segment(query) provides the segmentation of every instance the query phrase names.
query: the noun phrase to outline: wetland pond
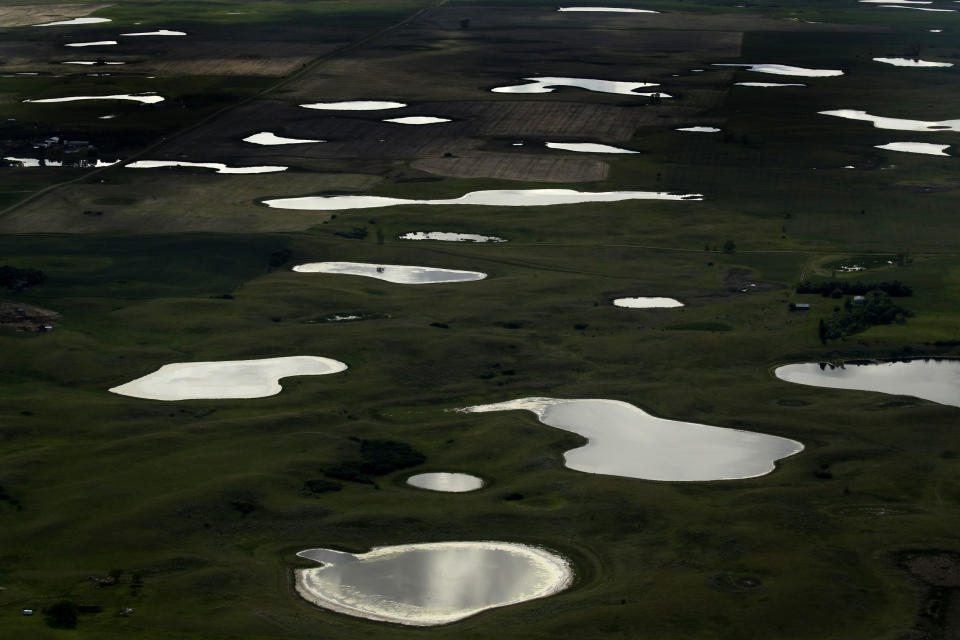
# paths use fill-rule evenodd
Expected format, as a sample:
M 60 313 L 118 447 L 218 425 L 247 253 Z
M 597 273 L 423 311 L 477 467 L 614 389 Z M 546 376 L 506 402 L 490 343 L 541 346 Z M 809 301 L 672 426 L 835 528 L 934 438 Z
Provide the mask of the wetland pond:
M 545 142 L 546 148 L 561 150 L 590 153 L 636 154 L 640 152 L 597 143 L 573 143 L 551 142 Z
M 658 481 L 705 481 L 750 478 L 764 475 L 774 470 L 776 461 L 802 451 L 803 444 L 789 439 L 753 432 L 657 418 L 626 402 L 602 399 L 521 398 L 513 401 L 469 407 L 458 410 L 473 413 L 524 409 L 535 413 L 543 424 L 581 435 L 589 442 L 564 454 L 566 467 L 582 472 Z
M 102 23 L 108 22 L 112 19 L 94 17 L 80 17 L 76 18 L 51 22 L 33 25 L 32 26 L 40 27 L 55 26 L 67 26 Z
M 685 305 L 676 299 L 664 297 L 625 297 L 615 299 L 611 302 L 614 306 L 626 308 L 671 308 L 682 307 Z
M 603 12 L 626 13 L 633 13 L 656 14 L 661 12 L 652 10 L 629 8 L 607 7 L 591 7 L 561 7 L 556 10 L 559 12 Z
M 374 278 L 397 284 L 428 284 L 464 282 L 481 280 L 487 277 L 486 273 L 478 272 L 419 266 L 347 262 L 321 262 L 297 265 L 293 267 L 293 271 L 303 273 L 318 273 L 356 275 Z
M 337 373 L 347 369 L 347 364 L 329 358 L 314 356 L 290 356 L 251 360 L 175 363 L 164 365 L 157 371 L 119 386 L 109 389 L 111 393 L 139 398 L 169 401 L 196 399 L 220 399 L 259 398 L 278 394 L 282 389 L 279 380 L 288 376 L 322 375 Z
M 28 103 L 55 103 L 88 100 L 123 100 L 134 101 L 146 104 L 153 104 L 165 101 L 164 97 L 151 93 L 146 93 L 142 94 L 121 94 L 97 96 L 74 96 L 58 98 L 38 99 L 29 99 L 22 101 Z
M 148 160 L 139 160 L 126 165 L 125 168 L 140 169 L 177 167 L 215 169 L 216 173 L 225 174 L 246 174 L 269 173 L 286 171 L 288 167 L 282 166 L 265 166 L 231 167 L 222 163 L 211 163 L 180 161 Z
M 871 363 L 850 362 L 837 366 L 826 363 L 806 363 L 781 366 L 774 371 L 776 377 L 784 381 L 812 386 L 852 390 L 871 391 L 894 395 L 911 396 L 950 406 L 960 407 L 960 359 L 917 359 L 908 361 Z
M 315 139 L 302 139 L 290 138 L 279 136 L 271 132 L 260 132 L 243 138 L 244 142 L 268 146 L 292 144 L 317 143 L 325 142 L 325 140 Z
M 573 569 L 563 557 L 542 548 L 515 543 L 491 541 L 453 541 L 378 547 L 364 554 L 353 554 L 326 549 L 310 549 L 299 552 L 297 556 L 321 563 L 320 567 L 295 570 L 296 588 L 299 595 L 315 605 L 341 613 L 373 620 L 416 626 L 434 626 L 458 621 L 486 610 L 550 596 L 567 588 L 573 580 Z
M 875 128 L 914 131 L 960 131 L 960 119 L 940 121 L 925 121 L 875 116 L 861 110 L 845 109 L 819 111 L 818 114 L 872 122 Z
M 407 483 L 417 488 L 434 491 L 460 493 L 473 491 L 482 488 L 484 483 L 481 478 L 466 473 L 432 472 L 418 474 L 408 478 Z
M 806 77 L 830 77 L 843 75 L 843 70 L 827 69 L 815 69 L 779 64 L 764 63 L 758 64 L 718 63 L 714 63 L 713 66 L 734 67 L 743 67 L 748 71 L 779 75 Z
M 927 68 L 946 67 L 953 67 L 953 63 L 930 61 L 908 58 L 892 58 L 876 57 L 872 60 L 900 67 L 923 67 Z
M 917 142 L 893 142 L 882 145 L 875 145 L 875 148 L 903 152 L 951 157 L 944 151 L 952 145 Z
M 319 110 L 356 110 L 361 111 L 390 109 L 401 108 L 407 106 L 405 103 L 385 101 L 341 101 L 343 102 L 301 104 L 300 107 Z
M 540 206 L 647 199 L 697 201 L 702 199 L 702 194 L 673 194 L 665 192 L 622 191 L 606 192 L 584 192 L 568 189 L 528 189 L 524 190 L 491 190 L 470 192 L 457 198 L 433 200 L 420 200 L 373 196 L 309 196 L 266 200 L 262 203 L 272 208 L 323 211 L 336 211 L 385 207 L 399 205 L 469 205 L 492 206 Z
M 597 92 L 625 95 L 652 96 L 654 93 L 637 93 L 636 89 L 659 86 L 658 83 L 615 81 L 582 78 L 560 77 L 526 77 L 527 84 L 504 86 L 493 88 L 491 92 L 504 93 L 519 93 L 530 94 L 551 93 L 558 87 L 575 87 Z M 655 92 L 659 97 L 671 97 L 667 93 Z
M 477 234 L 434 231 L 436 232 L 410 232 L 400 235 L 399 238 L 405 240 L 431 240 L 457 242 L 471 242 L 482 243 L 491 242 L 495 243 L 506 242 L 505 239 L 494 236 L 487 236 Z

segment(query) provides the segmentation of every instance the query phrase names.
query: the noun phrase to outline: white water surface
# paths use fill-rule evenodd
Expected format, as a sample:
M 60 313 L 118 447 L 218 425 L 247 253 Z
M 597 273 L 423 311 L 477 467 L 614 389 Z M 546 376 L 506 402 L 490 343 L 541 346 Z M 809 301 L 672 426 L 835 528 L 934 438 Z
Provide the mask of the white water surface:
M 953 9 L 932 8 L 887 4 L 877 5 L 882 8 L 893 8 L 910 9 L 923 11 L 936 12 L 954 12 L 957 10 Z
M 405 103 L 385 101 L 341 101 L 343 102 L 301 104 L 300 107 L 318 110 L 360 110 L 358 111 L 392 109 L 401 108 L 407 106 Z
M 102 41 L 97 41 L 77 43 L 69 43 L 64 46 L 71 47 L 77 47 L 100 46 L 108 46 L 117 45 L 119 41 L 113 40 L 106 40 Z
M 960 360 L 953 359 L 941 360 L 926 360 L 919 359 L 902 362 L 887 362 L 863 364 L 847 363 L 841 366 L 819 363 L 792 364 L 779 367 L 775 370 L 776 377 L 784 381 L 812 386 L 851 390 L 871 391 L 894 395 L 907 395 L 954 407 L 960 407 Z
M 482 488 L 484 483 L 481 478 L 466 473 L 432 472 L 418 474 L 408 478 L 407 483 L 418 488 L 435 491 L 458 493 L 474 491 Z
M 108 390 L 117 394 L 146 399 L 170 401 L 194 399 L 230 399 L 267 397 L 279 393 L 282 389 L 279 380 L 283 378 L 293 376 L 334 374 L 348 369 L 346 364 L 329 358 L 313 356 L 290 356 L 253 360 L 175 363 L 165 365 L 155 372 Z
M 960 119 L 940 121 L 925 121 L 875 116 L 861 110 L 843 109 L 817 112 L 818 114 L 871 122 L 876 128 L 912 131 L 960 131 Z
M 56 21 L 33 25 L 32 26 L 40 27 L 53 26 L 68 26 L 100 23 L 111 22 L 111 19 L 96 17 L 78 17 L 72 19 Z
M 96 61 L 65 61 L 61 63 L 64 64 L 87 65 L 95 65 L 99 63 Z M 111 65 L 122 65 L 127 63 L 120 61 L 107 61 L 102 64 Z
M 451 119 L 439 117 L 427 116 L 409 116 L 382 120 L 386 122 L 409 125 L 424 125 L 442 123 L 451 121 Z
M 489 541 L 457 541 L 414 544 L 375 548 L 364 554 L 353 554 L 326 549 L 310 549 L 299 552 L 298 556 L 321 563 L 321 567 L 296 570 L 295 588 L 300 596 L 318 606 L 345 614 L 368 619 L 414 626 L 431 626 L 451 623 L 490 609 L 541 598 L 563 591 L 572 583 L 573 570 L 564 558 L 545 549 L 517 543 Z
M 222 163 L 211 162 L 207 163 L 201 162 L 155 160 L 139 160 L 132 163 L 125 165 L 125 168 L 140 169 L 160 168 L 169 167 L 182 167 L 205 168 L 214 169 L 217 173 L 224 174 L 250 174 L 269 173 L 285 171 L 289 168 L 282 166 L 265 166 L 231 167 Z
M 640 152 L 598 143 L 574 143 L 552 142 L 547 142 L 546 147 L 553 149 L 589 153 L 627 154 L 636 154 Z
M 375 208 L 399 205 L 466 205 L 489 206 L 540 206 L 647 199 L 668 200 L 702 200 L 702 194 L 673 194 L 665 192 L 637 192 L 629 191 L 607 192 L 583 192 L 567 189 L 529 189 L 525 190 L 494 190 L 470 192 L 458 198 L 433 200 L 418 200 L 373 196 L 313 196 L 275 199 L 263 201 L 268 207 L 301 210 L 328 211 Z
M 164 97 L 151 93 L 143 94 L 123 94 L 96 96 L 74 96 L 58 98 L 38 99 L 29 99 L 22 101 L 29 103 L 55 103 L 88 100 L 121 100 L 134 101 L 146 104 L 153 104 L 165 101 Z
M 895 151 L 928 155 L 945 156 L 950 156 L 944 151 L 952 145 L 917 142 L 892 142 L 882 145 L 876 145 L 876 148 Z
M 707 126 L 691 126 L 693 127 L 678 128 L 677 131 L 689 132 L 706 133 L 714 133 L 722 131 L 720 128 Z
M 400 265 L 348 262 L 320 262 L 297 265 L 293 267 L 293 271 L 303 273 L 316 273 L 354 275 L 369 277 L 397 284 L 428 284 L 464 282 L 481 280 L 487 277 L 487 274 L 480 272 L 409 265 Z
M 806 86 L 805 84 L 791 83 L 782 83 L 760 82 L 736 82 L 735 86 L 759 87 L 763 88 L 780 87 L 802 87 Z
M 573 87 L 585 89 L 590 91 L 624 95 L 650 96 L 655 94 L 638 92 L 635 89 L 659 86 L 659 83 L 617 81 L 564 77 L 526 77 L 527 84 L 504 86 L 493 88 L 491 92 L 531 94 L 551 93 L 558 87 Z M 669 95 L 661 92 L 655 92 L 658 96 L 670 98 Z
M 310 143 L 321 143 L 326 140 L 312 139 L 299 139 L 283 137 L 267 131 L 253 134 L 243 139 L 244 142 L 268 146 Z
M 658 11 L 643 9 L 609 7 L 588 7 L 561 7 L 556 10 L 560 12 L 602 12 L 625 13 L 633 13 L 656 14 L 661 12 Z
M 398 238 L 406 240 L 430 240 L 460 242 L 473 242 L 482 243 L 491 242 L 495 243 L 506 242 L 505 239 L 493 236 L 488 236 L 476 234 L 448 232 L 440 232 L 411 232 L 403 234 Z
M 684 303 L 672 298 L 664 297 L 626 297 L 614 299 L 612 302 L 614 306 L 626 308 L 670 308 L 683 307 Z
M 581 435 L 588 440 L 587 444 L 564 453 L 566 467 L 582 472 L 661 481 L 702 481 L 739 479 L 761 476 L 774 470 L 776 461 L 802 451 L 804 445 L 793 440 L 765 434 L 657 418 L 626 402 L 602 399 L 521 398 L 513 401 L 469 407 L 460 410 L 473 413 L 522 409 L 534 412 L 542 423 Z
M 843 70 L 829 69 L 815 69 L 779 64 L 771 64 L 767 63 L 757 64 L 742 64 L 716 63 L 712 66 L 737 67 L 745 67 L 746 71 L 757 72 L 778 75 L 782 75 L 804 77 L 827 77 L 840 76 L 844 74 Z
M 152 36 L 187 36 L 186 32 L 163 29 L 147 32 L 124 33 L 119 35 L 127 37 Z
M 872 60 L 900 67 L 952 67 L 954 63 L 931 61 L 927 61 L 919 59 L 903 58 L 892 58 L 876 57 Z

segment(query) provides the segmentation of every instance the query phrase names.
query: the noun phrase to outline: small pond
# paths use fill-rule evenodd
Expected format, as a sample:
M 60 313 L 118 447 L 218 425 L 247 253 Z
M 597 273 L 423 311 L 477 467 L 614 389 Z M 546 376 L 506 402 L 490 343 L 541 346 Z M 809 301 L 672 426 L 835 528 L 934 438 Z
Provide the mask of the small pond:
M 91 65 L 96 65 L 100 64 L 111 65 L 122 65 L 127 63 L 118 61 L 106 61 L 102 62 L 94 61 L 65 61 L 61 64 Z
M 931 8 L 900 5 L 887 4 L 877 5 L 882 8 L 894 8 L 909 9 L 932 12 L 955 12 L 955 9 Z
M 659 86 L 659 83 L 613 81 L 581 78 L 559 77 L 529 77 L 523 79 L 529 82 L 527 84 L 504 86 L 494 88 L 490 91 L 501 93 L 551 93 L 558 87 L 575 87 L 597 92 L 625 95 L 650 96 L 654 93 L 638 93 L 636 89 Z M 656 92 L 659 97 L 672 97 L 664 93 Z
M 909 361 L 866 363 L 846 363 L 840 366 L 823 363 L 792 364 L 779 367 L 775 370 L 776 377 L 784 381 L 813 386 L 852 390 L 871 391 L 895 395 L 907 395 L 951 406 L 960 407 L 960 359 L 918 359 Z
M 386 122 L 409 125 L 423 125 L 450 122 L 452 119 L 430 116 L 408 116 L 382 120 Z
M 106 46 L 117 45 L 119 41 L 113 40 L 106 40 L 102 41 L 98 41 L 77 43 L 69 43 L 64 46 L 71 47 L 77 47 L 100 46 Z
M 186 32 L 163 29 L 147 32 L 124 33 L 119 35 L 127 37 L 150 36 L 187 36 Z
M 213 169 L 218 173 L 223 174 L 246 174 L 269 173 L 286 171 L 288 167 L 282 166 L 265 166 L 231 167 L 222 163 L 212 163 L 177 161 L 153 160 L 139 160 L 126 165 L 125 168 L 140 169 L 175 167 L 202 168 Z
M 791 83 L 755 82 L 738 82 L 733 84 L 736 86 L 759 87 L 767 88 L 772 87 L 802 87 L 806 86 L 805 84 Z
M 155 372 L 108 390 L 114 393 L 139 398 L 169 401 L 193 399 L 220 399 L 259 398 L 278 394 L 282 389 L 279 380 L 288 376 L 323 375 L 337 373 L 348 369 L 346 364 L 329 358 L 313 356 L 291 356 L 252 360 L 176 363 L 165 365 Z
M 506 242 L 505 239 L 494 236 L 488 236 L 476 234 L 448 232 L 409 232 L 399 236 L 400 239 L 409 240 L 432 240 L 458 242 L 475 242 L 479 243 L 494 242 L 492 243 Z
M 598 143 L 575 143 L 547 142 L 545 144 L 547 148 L 577 152 L 594 153 L 631 154 L 640 153 L 635 151 Z
M 279 136 L 271 132 L 259 132 L 242 139 L 245 142 L 267 146 L 293 144 L 314 143 L 321 143 L 326 141 L 315 139 L 298 139 Z
M 33 25 L 32 26 L 42 27 L 49 26 L 66 26 L 92 24 L 110 22 L 111 20 L 106 18 L 90 17 L 80 17 L 71 19 L 56 21 Z
M 121 100 L 134 101 L 146 104 L 154 104 L 164 101 L 164 97 L 151 93 L 146 93 L 142 94 L 123 94 L 96 96 L 74 96 L 58 98 L 38 99 L 29 99 L 22 101 L 29 103 L 55 103 L 88 100 Z
M 369 263 L 343 262 L 320 262 L 297 265 L 293 267 L 293 271 L 303 273 L 345 274 L 369 277 L 400 284 L 419 284 L 452 283 L 482 280 L 488 276 L 484 273 L 479 272 L 408 265 L 393 265 Z
M 534 412 L 542 423 L 581 435 L 588 440 L 587 444 L 565 452 L 565 466 L 582 472 L 661 481 L 702 481 L 740 479 L 764 475 L 774 470 L 776 461 L 802 451 L 803 444 L 789 439 L 765 434 L 657 418 L 626 402 L 603 399 L 577 399 L 524 398 L 513 401 L 470 407 L 460 410 L 467 412 L 485 412 L 524 409 Z
M 418 488 L 442 492 L 452 492 L 457 493 L 474 491 L 482 488 L 484 481 L 480 478 L 466 473 L 433 472 L 417 474 L 408 478 L 407 483 Z
M 744 67 L 746 71 L 780 75 L 807 77 L 827 77 L 844 75 L 842 70 L 828 69 L 815 69 L 779 64 L 746 64 L 716 63 L 712 66 L 739 67 Z
M 932 0 L 858 0 L 862 3 L 883 4 L 920 4 L 925 5 L 932 4 Z
M 487 206 L 543 206 L 597 202 L 609 202 L 645 199 L 670 200 L 702 200 L 702 194 L 673 194 L 665 192 L 620 191 L 612 192 L 584 192 L 568 189 L 528 189 L 524 190 L 494 190 L 470 192 L 458 198 L 433 200 L 419 200 L 374 196 L 313 196 L 275 199 L 262 201 L 269 207 L 301 210 L 330 211 L 375 208 L 399 205 L 464 205 Z
M 304 108 L 322 110 L 357 110 L 361 111 L 390 109 L 401 108 L 407 106 L 405 103 L 385 101 L 341 101 L 343 102 L 301 104 L 300 106 Z
M 42 165 L 39 158 L 19 157 L 4 157 L 5 160 L 18 164 L 19 167 L 59 167 L 63 166 L 62 161 L 54 160 L 44 160 Z M 81 164 L 72 166 L 75 168 L 102 168 L 118 164 L 121 160 L 107 161 L 99 160 L 92 162 L 85 161 Z
M 560 12 L 604 12 L 627 13 L 636 13 L 655 14 L 660 12 L 652 10 L 628 8 L 608 7 L 561 7 L 556 10 Z
M 875 145 L 876 148 L 904 152 L 930 155 L 945 156 L 950 157 L 945 151 L 952 145 L 917 142 L 892 142 L 882 145 Z
M 900 67 L 952 67 L 954 63 L 932 61 L 928 61 L 919 59 L 903 58 L 892 58 L 876 57 L 872 60 Z
M 840 109 L 817 112 L 818 114 L 871 122 L 876 128 L 915 131 L 960 131 L 960 119 L 940 121 L 925 121 L 873 116 L 862 110 Z
M 571 566 L 564 558 L 545 549 L 516 543 L 489 541 L 455 541 L 379 547 L 363 554 L 352 554 L 326 549 L 312 549 L 301 551 L 296 555 L 321 563 L 321 567 L 296 570 L 296 590 L 300 596 L 318 606 L 349 615 L 375 620 L 417 626 L 430 626 L 451 623 L 490 609 L 550 596 L 567 588 L 574 578 Z
M 614 306 L 626 308 L 671 308 L 682 307 L 685 305 L 676 299 L 664 297 L 625 297 L 612 300 Z
M 679 128 L 675 130 L 680 131 L 687 132 L 708 133 L 714 133 L 722 131 L 720 128 L 708 126 L 690 126 L 692 127 Z

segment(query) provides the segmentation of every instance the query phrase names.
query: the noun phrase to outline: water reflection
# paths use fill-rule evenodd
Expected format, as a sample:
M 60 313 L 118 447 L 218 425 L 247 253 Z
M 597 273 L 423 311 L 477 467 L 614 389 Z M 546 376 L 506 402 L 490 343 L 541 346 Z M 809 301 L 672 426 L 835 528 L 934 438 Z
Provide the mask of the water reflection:
M 781 366 L 775 370 L 776 377 L 789 382 L 814 386 L 853 390 L 872 391 L 895 395 L 907 395 L 951 406 L 960 407 L 960 360 L 952 359 L 937 360 L 931 359 L 909 361 L 870 363 L 848 363 L 838 366 L 825 363 L 806 363 Z
M 801 451 L 804 446 L 799 442 L 765 434 L 657 418 L 626 402 L 602 399 L 581 399 L 524 398 L 501 403 L 463 408 L 467 412 L 482 412 L 524 409 L 534 412 L 544 424 L 579 434 L 588 439 L 587 445 L 565 452 L 565 464 L 569 468 L 584 472 L 663 481 L 701 481 L 748 478 L 766 474 L 774 470 L 774 462 Z
M 488 609 L 548 596 L 565 589 L 572 581 L 572 569 L 563 558 L 544 549 L 513 543 L 484 541 L 480 542 L 442 542 L 377 548 L 365 554 L 355 555 L 324 549 L 305 550 L 296 555 L 323 563 L 322 567 L 296 570 L 296 589 L 301 596 L 319 606 L 358 617 L 418 626 L 429 626 L 454 622 Z
M 394 283 L 405 284 L 422 284 L 463 282 L 480 280 L 486 278 L 486 274 L 481 272 L 448 269 L 407 265 L 394 265 L 367 263 L 343 262 L 322 262 L 304 264 L 293 267 L 293 271 L 305 273 L 319 273 L 357 275 L 370 277 Z

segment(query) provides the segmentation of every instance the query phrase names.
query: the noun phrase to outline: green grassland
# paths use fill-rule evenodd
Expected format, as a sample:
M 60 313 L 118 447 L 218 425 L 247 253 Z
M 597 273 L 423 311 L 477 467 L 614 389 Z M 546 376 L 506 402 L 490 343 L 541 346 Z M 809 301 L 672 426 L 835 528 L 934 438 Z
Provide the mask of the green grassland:
M 34 639 L 470 638 L 898 640 L 909 636 L 927 596 L 895 560 L 904 549 L 957 550 L 960 491 L 958 409 L 913 398 L 793 385 L 775 379 L 772 368 L 787 362 L 960 355 L 960 249 L 957 245 L 956 159 L 888 152 L 873 146 L 901 139 L 960 145 L 959 134 L 886 131 L 815 112 L 839 107 L 923 120 L 956 118 L 956 70 L 897 69 L 869 59 L 906 52 L 919 43 L 925 58 L 953 60 L 956 36 L 926 33 L 931 16 L 813 0 L 750 5 L 745 25 L 800 15 L 853 26 L 843 32 L 744 30 L 740 57 L 710 62 L 771 62 L 847 70 L 843 77 L 804 79 L 806 88 L 764 90 L 729 86 L 732 81 L 794 81 L 743 71 L 690 72 L 691 52 L 671 76 L 669 56 L 648 63 L 674 93 L 711 96 L 688 110 L 690 124 L 717 123 L 725 134 L 685 134 L 644 121 L 624 144 L 643 153 L 610 159 L 605 180 L 566 184 L 433 176 L 411 169 L 412 159 L 291 150 L 288 173 L 224 177 L 193 170 L 1 170 L 0 263 L 44 271 L 46 283 L 0 297 L 62 314 L 52 333 L 0 332 L 0 487 L 18 503 L 0 502 L 0 637 Z M 545 545 L 569 557 L 578 572 L 573 587 L 553 597 L 499 609 L 435 629 L 404 628 L 330 613 L 303 602 L 292 589 L 297 550 L 326 546 L 362 552 L 375 545 L 493 539 Z M 563 466 L 563 452 L 582 444 L 580 437 L 543 425 L 529 412 L 463 414 L 450 409 L 531 396 L 624 399 L 657 416 L 794 438 L 806 447 L 763 478 L 714 482 L 651 482 L 572 471 Z M 453 50 L 454 59 L 411 92 L 442 116 L 443 100 L 505 99 L 452 76 L 499 46 L 498 66 L 539 27 L 532 11 L 556 9 L 541 2 L 456 0 L 387 37 L 312 66 L 289 91 L 318 86 L 317 100 L 355 86 L 359 58 L 409 73 L 421 58 L 413 47 L 373 52 L 379 41 Z M 261 399 L 159 402 L 114 395 L 106 390 L 173 362 L 245 359 L 286 355 L 323 355 L 349 364 L 340 375 L 286 378 L 281 393 Z M 261 199 L 316 194 L 359 193 L 408 198 L 452 198 L 477 189 L 560 188 L 596 191 L 631 189 L 705 194 L 702 202 L 641 201 L 526 208 L 409 206 L 327 213 L 267 209 Z M 190 11 L 198 29 L 224 27 L 226 10 L 262 11 L 275 26 L 324 16 L 370 34 L 410 15 L 424 3 L 349 2 L 153 3 L 124 1 L 97 14 L 175 29 Z M 150 80 L 171 94 L 231 93 L 222 105 L 164 111 L 137 126 L 106 121 L 102 131 L 134 136 L 123 153 L 164 152 L 159 135 L 195 158 L 207 149 L 201 139 L 173 134 L 270 86 L 252 77 L 167 77 Z M 833 277 L 866 282 L 902 280 L 915 291 L 899 301 L 914 317 L 823 344 L 816 325 L 844 301 L 794 291 L 797 281 Z M 327 467 L 357 457 L 357 438 L 401 440 L 427 456 L 424 465 L 314 495 L 304 487 Z M 489 278 L 462 284 L 407 286 L 358 277 L 295 273 L 291 266 L 327 259 L 482 270 Z M 485 478 L 486 489 L 461 495 L 420 491 L 404 484 L 407 475 L 424 471 L 465 471 Z M 660 9 L 726 25 L 743 11 L 723 2 L 622 1 L 616 5 Z M 76 630 L 55 630 L 19 611 L 64 600 L 105 607 L 102 614 L 81 614 Z M 452 19 L 461 8 L 523 30 L 517 44 L 492 27 L 469 47 Z M 399 241 L 402 232 L 437 230 L 502 235 L 504 244 Z M 5 106 L 26 95 L 56 95 L 62 78 L 2 78 Z M 84 130 L 104 107 L 36 105 L 28 112 Z M 680 309 L 629 310 L 610 305 L 619 296 L 671 296 L 687 303 Z M 565 91 L 511 99 L 629 104 L 629 98 Z M 397 98 L 398 78 L 371 73 L 367 97 Z M 580 17 L 567 40 L 583 51 L 604 38 Z M 565 29 L 554 23 L 540 34 L 546 50 L 563 45 Z M 226 157 L 233 163 L 275 162 L 255 149 Z M 120 569 L 119 585 L 99 586 L 89 578 Z M 144 90 L 133 77 L 110 80 L 118 91 Z M 606 65 L 603 77 L 635 78 L 633 69 Z M 14 199 L 77 178 L 18 207 Z M 214 117 L 197 130 L 237 133 Z M 489 148 L 512 138 L 468 134 Z M 836 273 L 847 261 L 869 264 L 862 273 Z M 326 322 L 334 313 L 363 315 L 360 321 Z M 789 312 L 790 302 L 811 302 L 810 312 Z M 628 56 L 642 73 L 643 51 Z M 249 16 L 228 16 L 254 31 Z

